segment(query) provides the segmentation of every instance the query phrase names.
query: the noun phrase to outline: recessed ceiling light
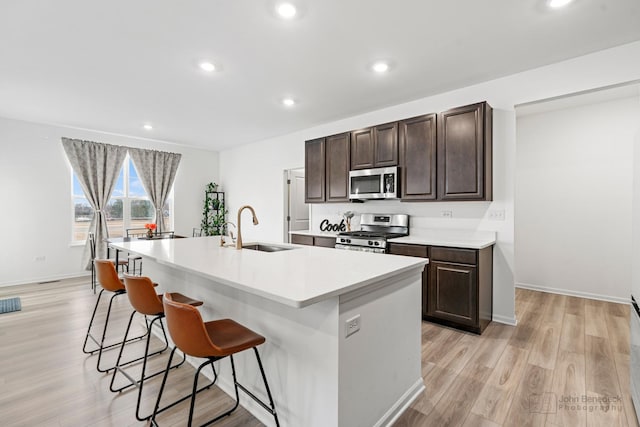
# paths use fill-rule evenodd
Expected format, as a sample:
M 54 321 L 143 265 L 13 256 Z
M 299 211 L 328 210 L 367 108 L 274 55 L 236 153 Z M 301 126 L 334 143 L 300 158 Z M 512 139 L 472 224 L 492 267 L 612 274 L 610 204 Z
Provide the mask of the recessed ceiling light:
M 295 101 L 294 99 L 290 98 L 285 98 L 282 100 L 282 104 L 288 107 L 294 106 L 296 102 Z
M 143 127 L 145 130 L 152 130 L 153 128 L 153 126 L 149 124 L 144 124 Z
M 548 5 L 552 8 L 560 8 L 565 6 L 572 2 L 574 0 L 549 0 Z
M 293 4 L 289 3 L 280 3 L 276 8 L 277 13 L 283 18 L 287 19 L 291 19 L 295 16 L 297 12 L 296 8 Z
M 212 72 L 216 70 L 216 66 L 212 63 L 210 62 L 201 62 L 199 65 L 201 69 L 208 72 Z
M 378 61 L 372 65 L 372 70 L 378 73 L 384 73 L 388 71 L 389 69 L 389 64 L 383 61 Z

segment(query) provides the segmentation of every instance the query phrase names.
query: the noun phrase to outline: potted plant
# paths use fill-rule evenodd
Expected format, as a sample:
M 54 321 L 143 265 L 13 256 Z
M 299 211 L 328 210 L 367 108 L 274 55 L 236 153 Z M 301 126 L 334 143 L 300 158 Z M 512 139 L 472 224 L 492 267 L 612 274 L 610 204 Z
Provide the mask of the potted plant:
M 205 201 L 205 206 L 203 212 L 203 218 L 201 223 L 202 233 L 203 236 L 212 236 L 224 234 L 225 228 L 227 210 L 226 209 L 223 201 L 215 199 L 209 199 Z M 213 200 L 217 201 L 213 209 Z

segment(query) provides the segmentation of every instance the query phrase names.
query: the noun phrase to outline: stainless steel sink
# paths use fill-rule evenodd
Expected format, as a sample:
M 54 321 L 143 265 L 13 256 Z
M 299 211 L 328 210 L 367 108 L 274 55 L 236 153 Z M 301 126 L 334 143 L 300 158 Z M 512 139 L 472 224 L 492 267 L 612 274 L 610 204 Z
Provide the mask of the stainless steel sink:
M 272 245 L 268 244 L 261 244 L 248 244 L 242 246 L 243 249 L 247 249 L 265 252 L 276 252 L 289 250 L 296 249 L 295 247 L 281 246 Z

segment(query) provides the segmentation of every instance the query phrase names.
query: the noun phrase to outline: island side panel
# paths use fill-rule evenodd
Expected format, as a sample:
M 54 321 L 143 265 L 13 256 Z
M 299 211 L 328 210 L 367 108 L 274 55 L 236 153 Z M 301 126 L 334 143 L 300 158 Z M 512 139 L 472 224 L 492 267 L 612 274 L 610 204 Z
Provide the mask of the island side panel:
M 422 266 L 388 279 L 364 289 L 340 297 L 339 376 L 339 425 L 353 427 L 386 426 L 392 423 L 425 388 L 421 373 L 421 310 Z M 360 316 L 360 329 L 347 337 L 347 330 L 356 316 Z
M 199 308 L 204 321 L 226 318 L 231 318 L 266 337 L 266 343 L 258 347 L 282 427 L 304 426 L 313 427 L 338 426 L 338 300 L 337 296 L 301 309 L 294 308 L 247 293 L 199 276 L 145 258 L 145 274 L 159 283 L 158 292 L 179 292 L 204 301 L 204 305 Z M 268 401 L 252 350 L 234 356 L 239 381 L 266 402 Z M 262 408 L 241 392 L 241 404 L 267 426 L 275 425 L 273 418 Z M 226 359 L 216 364 L 221 367 L 218 386 L 229 395 L 234 396 L 230 364 Z M 193 364 L 199 364 L 201 359 L 189 360 Z

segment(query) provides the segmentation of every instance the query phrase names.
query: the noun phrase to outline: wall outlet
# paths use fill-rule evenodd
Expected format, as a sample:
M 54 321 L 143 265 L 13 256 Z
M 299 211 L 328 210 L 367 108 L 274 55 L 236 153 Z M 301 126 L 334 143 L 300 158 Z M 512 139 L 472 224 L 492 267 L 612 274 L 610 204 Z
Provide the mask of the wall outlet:
M 440 216 L 444 218 L 452 218 L 452 211 L 448 210 L 443 210 L 442 212 L 441 210 Z
M 40 256 L 36 256 L 35 259 L 36 262 L 42 262 L 46 261 L 46 256 L 42 255 Z
M 348 337 L 356 332 L 360 330 L 360 315 L 358 314 L 349 319 L 348 318 L 345 322 L 345 338 Z
M 505 210 L 503 209 L 501 210 L 490 210 L 489 213 L 489 220 L 496 221 L 504 221 L 505 219 Z

